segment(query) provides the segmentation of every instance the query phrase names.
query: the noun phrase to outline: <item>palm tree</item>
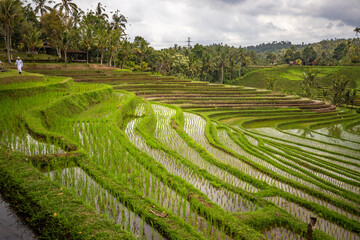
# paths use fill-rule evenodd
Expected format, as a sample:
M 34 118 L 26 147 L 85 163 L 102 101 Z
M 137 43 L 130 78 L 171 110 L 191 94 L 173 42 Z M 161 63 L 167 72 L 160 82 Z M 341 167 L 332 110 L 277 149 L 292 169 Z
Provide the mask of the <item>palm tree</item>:
M 101 60 L 100 65 L 102 66 L 104 58 L 104 52 L 106 48 L 107 47 L 109 34 L 107 30 L 103 28 L 98 30 L 96 38 L 97 40 L 96 46 L 100 49 L 101 53 Z
M 84 12 L 80 9 L 76 9 L 76 10 L 72 12 L 72 17 L 71 15 L 72 21 L 72 23 L 75 28 L 77 28 L 77 27 L 81 20 L 84 15 Z
M 357 97 L 357 89 L 349 89 L 349 91 L 348 89 L 344 95 L 344 100 L 347 105 L 351 105 L 351 109 L 353 109 L 354 104 L 356 99 L 357 99 L 358 95 Z
M 60 13 L 61 12 L 65 11 L 65 14 L 68 16 L 73 12 L 78 10 L 78 6 L 74 3 L 72 1 L 74 0 L 61 0 L 61 2 L 56 4 L 54 7 L 55 9 L 59 8 Z
M 333 105 L 337 106 L 340 104 L 344 97 L 347 85 L 350 81 L 351 80 L 345 80 L 341 78 L 339 79 L 333 79 L 332 81 L 331 90 L 333 94 L 333 96 L 331 100 Z
M 356 36 L 358 36 L 358 35 L 360 32 L 360 28 L 358 27 L 357 27 L 352 31 L 354 31 Z
M 18 19 L 21 15 L 21 8 L 22 4 L 21 1 L 17 0 L 1 0 L 0 3 L 0 20 L 4 26 L 5 34 L 5 43 L 7 51 L 8 61 L 10 64 L 11 62 L 11 36 L 12 28 L 15 24 L 17 17 Z
M 103 7 L 101 3 L 100 1 L 97 5 L 96 9 L 95 14 L 98 19 L 102 19 L 103 20 L 108 18 L 108 16 L 105 12 L 105 7 Z
M 112 29 L 111 31 L 110 29 L 107 45 L 108 43 L 108 47 L 110 54 L 109 64 L 110 68 L 112 65 L 112 61 L 114 61 L 114 65 L 116 68 L 115 63 L 116 58 L 117 60 L 117 56 L 121 46 L 120 43 L 123 37 L 122 32 L 120 29 Z
M 136 53 L 140 55 L 140 68 L 142 65 L 142 63 L 149 48 L 149 44 L 144 38 L 140 36 L 136 36 L 134 40 L 135 50 Z
M 126 60 L 128 55 L 133 51 L 133 47 L 131 42 L 130 42 L 126 39 L 124 39 L 120 47 L 120 53 L 122 56 L 123 57 L 122 62 L 121 68 L 124 69 Z
M 62 35 L 62 46 L 64 51 L 64 55 L 65 67 L 67 66 L 67 53 L 70 48 L 75 46 L 76 44 L 75 40 L 76 38 L 76 30 L 74 29 L 69 29 L 71 30 L 66 29 L 65 30 Z
M 120 11 L 118 10 L 116 10 L 114 14 L 112 16 L 112 21 L 113 19 L 112 26 L 115 29 L 121 29 L 123 32 L 126 28 L 126 25 L 124 25 L 128 22 L 127 21 L 126 17 L 124 15 L 120 14 Z
M 80 39 L 79 43 L 80 47 L 81 45 L 86 47 L 87 55 L 86 54 L 87 65 L 89 62 L 89 50 L 90 50 L 92 45 L 94 45 L 94 41 L 97 39 L 94 36 L 94 26 L 90 24 L 86 24 L 84 21 L 83 23 L 80 27 L 79 31 Z
M 30 51 L 33 57 L 33 62 L 35 62 L 35 48 L 38 48 L 43 46 L 43 43 L 41 37 L 42 31 L 35 28 L 36 27 L 31 26 L 25 35 L 24 33 L 23 35 L 23 39 L 27 45 L 28 51 Z
M 228 62 L 229 58 L 229 47 L 227 46 L 221 47 L 223 46 L 218 45 L 216 48 L 216 59 L 220 67 L 221 74 L 220 77 L 220 83 L 224 84 L 224 68 Z
M 36 13 L 34 14 L 40 13 L 41 16 L 46 13 L 50 12 L 52 8 L 51 7 L 46 5 L 48 3 L 54 3 L 53 1 L 49 0 L 50 1 L 46 0 L 33 0 L 33 2 L 34 2 L 36 6 L 34 12 Z
M 302 86 L 303 96 L 306 97 L 311 97 L 311 88 L 314 87 L 318 87 L 318 85 L 316 82 L 316 80 L 317 72 L 313 71 L 310 69 L 306 69 L 303 73 L 303 77 Z

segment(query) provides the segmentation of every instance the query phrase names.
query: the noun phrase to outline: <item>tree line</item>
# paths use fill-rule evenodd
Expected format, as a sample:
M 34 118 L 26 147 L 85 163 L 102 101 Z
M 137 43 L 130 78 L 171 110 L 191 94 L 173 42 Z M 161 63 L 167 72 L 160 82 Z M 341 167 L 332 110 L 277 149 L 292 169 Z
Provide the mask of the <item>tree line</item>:
M 258 55 L 259 63 L 264 64 L 285 64 L 308 65 L 333 66 L 342 65 L 360 64 L 360 38 L 353 38 L 351 39 L 338 39 L 324 40 L 317 43 L 300 45 L 293 45 L 287 41 L 286 48 L 280 48 L 281 46 L 285 46 L 285 44 L 279 43 L 267 44 L 270 45 L 274 45 L 274 48 L 266 45 L 267 49 L 276 49 L 273 51 L 259 51 L 259 49 L 265 49 L 261 45 L 255 46 L 258 50 Z M 359 27 L 354 29 L 357 37 Z
M 230 82 L 246 74 L 249 65 L 291 64 L 322 65 L 336 65 L 340 63 L 360 63 L 360 46 L 358 38 L 341 41 L 323 41 L 315 45 L 298 48 L 293 46 L 289 47 L 291 43 L 287 41 L 273 43 L 279 48 L 284 47 L 276 52 L 257 53 L 251 48 L 246 48 L 217 44 L 206 46 L 197 44 L 189 48 L 175 45 L 167 49 L 155 50 L 142 36 L 136 36 L 133 41 L 129 40 L 126 33 L 127 18 L 118 10 L 114 10 L 108 15 L 105 6 L 100 2 L 96 5 L 95 9 L 85 12 L 79 8 L 73 0 L 62 0 L 57 3 L 50 0 L 33 0 L 33 4 L 26 3 L 19 0 L 0 0 L 0 27 L 8 62 L 11 63 L 11 54 L 15 51 L 25 51 L 33 56 L 35 62 L 35 53 L 51 48 L 56 56 L 67 64 L 69 57 L 69 52 L 80 50 L 86 53 L 86 63 L 97 63 L 140 71 L 150 71 L 159 73 L 163 75 L 170 75 L 204 81 L 213 82 Z M 271 49 L 271 45 L 265 44 L 262 46 Z

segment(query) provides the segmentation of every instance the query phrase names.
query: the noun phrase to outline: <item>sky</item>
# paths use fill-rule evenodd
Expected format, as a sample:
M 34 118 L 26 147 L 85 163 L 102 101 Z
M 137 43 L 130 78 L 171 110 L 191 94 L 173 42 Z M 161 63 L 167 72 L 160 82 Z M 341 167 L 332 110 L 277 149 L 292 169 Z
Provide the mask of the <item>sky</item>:
M 94 9 L 99 1 L 105 6 L 107 12 L 118 10 L 127 18 L 128 22 L 126 32 L 132 41 L 137 34 L 143 37 L 156 49 L 172 47 L 175 43 L 180 46 L 187 46 L 189 36 L 192 45 L 199 44 L 206 45 L 222 43 L 237 47 L 254 45 L 276 41 L 290 41 L 297 44 L 318 42 L 325 39 L 346 38 L 351 38 L 355 37 L 354 27 L 360 27 L 360 0 L 181 0 L 73 0 L 83 11 Z

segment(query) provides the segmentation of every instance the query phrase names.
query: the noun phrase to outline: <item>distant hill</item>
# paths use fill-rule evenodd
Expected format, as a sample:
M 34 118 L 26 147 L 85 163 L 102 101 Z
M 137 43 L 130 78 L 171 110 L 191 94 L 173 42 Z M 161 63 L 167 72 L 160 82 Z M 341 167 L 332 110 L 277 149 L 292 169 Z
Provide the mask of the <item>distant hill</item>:
M 295 45 L 293 44 L 289 41 L 282 41 L 280 42 L 274 41 L 270 43 L 262 43 L 258 45 L 245 47 L 246 50 L 252 51 L 252 50 L 256 53 L 271 52 L 275 52 L 279 51 L 283 49 L 287 49 L 292 47 L 293 46 L 303 46 L 301 45 Z
M 289 41 L 279 41 L 281 42 L 274 41 L 270 43 L 262 43 L 258 45 L 245 47 L 245 49 L 249 50 L 250 51 L 254 51 L 255 53 L 276 52 L 283 50 L 281 49 L 286 49 L 290 48 L 294 46 L 295 48 L 299 50 L 306 47 L 307 46 L 313 46 L 320 45 L 332 48 L 332 49 L 338 44 L 345 41 L 350 40 L 354 40 L 352 39 L 332 39 L 328 40 L 323 40 L 319 42 L 313 43 L 303 44 L 305 43 L 299 44 L 293 44 Z

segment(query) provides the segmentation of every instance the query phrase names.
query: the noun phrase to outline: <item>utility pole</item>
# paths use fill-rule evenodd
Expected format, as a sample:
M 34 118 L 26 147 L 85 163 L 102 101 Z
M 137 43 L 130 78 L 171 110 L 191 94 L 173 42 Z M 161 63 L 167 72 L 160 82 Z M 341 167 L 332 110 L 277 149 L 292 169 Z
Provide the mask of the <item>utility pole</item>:
M 188 37 L 188 49 L 190 49 L 191 45 L 190 47 L 191 40 L 190 42 L 190 37 Z

